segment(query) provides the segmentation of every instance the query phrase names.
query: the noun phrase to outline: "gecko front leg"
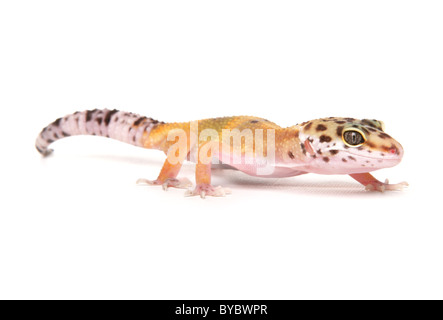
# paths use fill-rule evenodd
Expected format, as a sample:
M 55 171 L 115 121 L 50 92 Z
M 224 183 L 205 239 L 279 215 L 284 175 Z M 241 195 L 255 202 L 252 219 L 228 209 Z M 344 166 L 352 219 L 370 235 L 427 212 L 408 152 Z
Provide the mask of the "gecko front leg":
M 200 195 L 202 199 L 207 196 L 222 197 L 228 194 L 231 194 L 231 190 L 228 188 L 224 188 L 220 186 L 216 187 L 211 185 L 211 163 L 207 164 L 199 163 L 196 166 L 196 186 L 193 191 L 189 190 L 185 193 L 185 196 L 196 196 Z
M 408 182 L 402 182 L 395 184 L 389 184 L 389 181 L 386 179 L 384 183 L 378 180 L 369 173 L 361 173 L 357 174 L 350 174 L 351 177 L 365 186 L 367 191 L 378 191 L 383 192 L 387 190 L 402 190 L 403 188 L 408 186 Z

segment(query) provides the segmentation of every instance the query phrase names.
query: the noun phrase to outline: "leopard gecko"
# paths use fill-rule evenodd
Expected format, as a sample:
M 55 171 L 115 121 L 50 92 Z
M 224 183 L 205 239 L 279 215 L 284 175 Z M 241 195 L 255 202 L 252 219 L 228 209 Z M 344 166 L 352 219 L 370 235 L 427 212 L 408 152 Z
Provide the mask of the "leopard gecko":
M 381 183 L 368 172 L 394 166 L 401 161 L 404 152 L 402 146 L 384 131 L 384 123 L 376 120 L 333 117 L 318 119 L 301 123 L 291 127 L 283 128 L 274 123 L 262 118 L 247 116 L 221 117 L 190 122 L 174 123 L 165 123 L 132 113 L 115 110 L 99 110 L 95 109 L 71 114 L 56 120 L 43 129 L 36 139 L 36 148 L 45 157 L 53 151 L 47 147 L 58 139 L 75 135 L 97 135 L 122 141 L 136 146 L 163 151 L 167 156 L 157 180 L 138 179 L 138 183 L 162 186 L 166 191 L 169 187 L 187 188 L 186 196 L 223 196 L 230 193 L 230 189 L 211 186 L 211 169 L 216 161 L 250 175 L 265 177 L 290 177 L 308 173 L 327 174 L 347 174 L 370 190 L 382 191 L 389 190 L 401 190 L 407 183 L 390 184 L 387 180 Z M 196 163 L 195 175 L 196 187 L 190 190 L 192 183 L 186 178 L 176 178 L 185 160 L 190 160 Z M 231 133 L 240 133 L 239 138 Z

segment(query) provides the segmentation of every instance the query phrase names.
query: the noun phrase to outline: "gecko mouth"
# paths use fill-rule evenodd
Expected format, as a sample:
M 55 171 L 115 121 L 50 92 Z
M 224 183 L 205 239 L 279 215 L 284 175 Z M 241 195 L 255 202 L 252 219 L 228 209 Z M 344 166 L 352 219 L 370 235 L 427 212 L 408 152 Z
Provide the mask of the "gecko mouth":
M 354 157 L 358 158 L 362 158 L 368 160 L 380 161 L 381 160 L 384 162 L 398 162 L 402 159 L 402 155 L 394 154 L 396 155 L 389 154 L 379 153 L 379 155 L 369 156 L 371 155 L 363 155 L 360 153 L 355 153 L 347 151 L 346 151 L 348 155 Z

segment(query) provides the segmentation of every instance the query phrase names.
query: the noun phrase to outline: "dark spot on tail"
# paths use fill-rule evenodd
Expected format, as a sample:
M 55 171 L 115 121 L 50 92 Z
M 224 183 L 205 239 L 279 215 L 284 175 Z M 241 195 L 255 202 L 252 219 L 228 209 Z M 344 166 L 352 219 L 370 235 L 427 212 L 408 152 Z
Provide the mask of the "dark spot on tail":
M 86 113 L 86 120 L 87 122 L 91 120 L 92 119 L 92 115 L 98 110 L 96 109 L 92 110 L 88 110 Z
M 257 123 L 260 121 L 256 120 L 251 120 L 250 123 Z
M 139 118 L 132 124 L 135 126 L 136 126 L 140 125 L 143 121 L 147 119 L 147 117 L 143 117 L 145 116 Z
M 115 109 L 110 111 L 105 115 L 104 121 L 105 125 L 109 125 L 112 115 L 113 115 L 119 111 Z
M 55 120 L 52 124 L 54 126 L 58 127 L 60 125 L 61 119 L 62 118 L 59 118 Z

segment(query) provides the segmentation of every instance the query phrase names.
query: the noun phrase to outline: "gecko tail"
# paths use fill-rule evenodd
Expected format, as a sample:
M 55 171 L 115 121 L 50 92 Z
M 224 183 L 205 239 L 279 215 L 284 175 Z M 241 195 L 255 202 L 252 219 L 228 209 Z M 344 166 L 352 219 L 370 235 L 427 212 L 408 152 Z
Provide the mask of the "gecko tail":
M 52 153 L 52 149 L 49 149 L 49 145 L 58 140 L 67 137 L 77 135 L 93 135 L 106 137 L 128 143 L 137 146 L 143 147 L 144 140 L 156 126 L 164 123 L 153 119 L 127 112 L 115 110 L 102 109 L 102 110 L 95 109 L 81 112 L 76 112 L 56 120 L 43 129 L 36 139 L 35 147 L 43 156 L 47 156 Z

